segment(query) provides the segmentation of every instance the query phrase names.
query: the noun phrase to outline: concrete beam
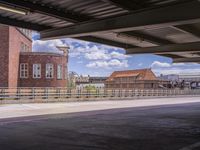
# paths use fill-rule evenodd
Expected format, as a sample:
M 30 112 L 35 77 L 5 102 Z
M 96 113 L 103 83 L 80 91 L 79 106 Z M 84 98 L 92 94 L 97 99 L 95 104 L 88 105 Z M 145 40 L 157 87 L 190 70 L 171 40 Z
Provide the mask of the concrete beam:
M 174 43 L 168 40 L 164 39 L 163 39 L 156 37 L 154 37 L 154 36 L 143 33 L 142 33 L 135 31 L 130 31 L 128 32 L 124 32 L 121 34 L 127 34 L 125 35 L 136 37 L 144 40 L 153 44 L 160 45 L 168 44 L 172 44 Z
M 127 48 L 136 47 L 133 45 L 123 43 L 110 40 L 105 39 L 92 36 L 87 36 L 83 37 L 75 38 L 77 39 L 86 41 L 98 43 L 112 46 L 116 47 L 125 48 L 126 49 Z
M 158 56 L 168 57 L 173 59 L 182 58 L 184 57 L 182 56 L 177 55 L 179 54 L 161 54 Z
M 174 28 L 175 28 L 182 31 L 193 35 L 199 38 L 200 38 L 200 30 L 196 28 L 191 25 L 181 25 L 179 26 L 174 26 Z
M 59 28 L 51 30 L 49 30 L 41 32 L 41 38 L 44 39 L 60 38 L 69 37 L 76 37 L 85 36 L 103 33 L 112 32 L 122 32 L 136 30 L 142 30 L 142 29 L 162 27 L 173 26 L 178 25 L 195 23 L 200 22 L 200 2 L 195 0 L 196 1 L 192 0 L 189 2 L 175 5 L 149 10 L 147 10 L 139 12 L 134 12 L 127 15 L 110 18 L 101 20 L 94 21 L 83 23 L 64 28 Z
M 85 15 L 82 15 L 78 13 L 76 13 L 70 10 L 67 11 L 63 9 L 58 9 L 55 7 L 50 6 L 43 4 L 43 5 L 39 3 L 35 3 L 30 1 L 18 0 L 0 0 L 0 4 L 9 5 L 7 6 L 12 6 L 20 8 L 26 9 L 32 12 L 35 12 L 46 15 L 61 19 L 67 21 L 75 23 L 83 21 L 87 21 L 87 20 L 91 19 L 91 18 Z
M 128 10 L 132 11 L 133 10 L 140 9 L 143 7 L 141 5 L 133 1 L 127 0 L 104 0 L 102 1 L 108 2 L 117 6 L 125 9 Z
M 146 53 L 157 54 L 169 54 L 167 53 L 174 54 L 184 52 L 189 52 L 187 53 L 194 52 L 200 52 L 200 42 L 194 42 L 190 43 L 186 43 L 176 44 L 172 44 L 160 46 L 151 47 L 143 48 L 130 48 L 126 50 L 126 54 L 142 54 Z
M 190 58 L 181 58 L 173 59 L 173 62 L 176 63 L 196 63 L 194 62 L 199 63 L 200 63 L 200 57 L 194 57 Z
M 52 27 L 37 24 L 33 23 L 31 23 L 15 19 L 13 19 L 6 17 L 0 16 L 0 23 L 3 24 L 4 24 L 17 27 L 29 29 L 37 31 L 40 31 L 45 29 L 49 29 Z

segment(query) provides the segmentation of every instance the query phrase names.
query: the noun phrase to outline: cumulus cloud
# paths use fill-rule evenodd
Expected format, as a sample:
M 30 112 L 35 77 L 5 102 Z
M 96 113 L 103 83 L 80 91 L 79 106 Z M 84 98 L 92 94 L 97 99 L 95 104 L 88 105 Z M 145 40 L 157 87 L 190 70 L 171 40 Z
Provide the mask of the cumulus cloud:
M 139 67 L 143 66 L 143 63 L 139 63 L 138 66 L 141 66 Z
M 42 41 L 38 40 L 34 40 L 33 43 L 33 51 L 40 52 L 45 52 L 62 53 L 55 47 L 58 46 L 63 45 L 67 45 L 70 47 L 69 54 L 70 57 L 74 57 L 84 59 L 89 63 L 85 67 L 92 68 L 104 68 L 108 69 L 117 68 L 124 68 L 128 67 L 128 63 L 127 58 L 131 56 L 129 56 L 125 55 L 122 50 L 122 49 L 114 47 L 112 47 L 100 44 L 96 44 L 89 42 L 82 41 L 73 39 L 58 39 L 56 40 Z M 78 64 L 82 64 L 82 60 L 81 62 L 78 62 Z
M 78 64 L 82 64 L 84 62 L 82 61 L 77 61 Z
M 33 43 L 33 51 L 38 52 L 46 52 L 59 53 L 63 53 L 57 49 L 56 46 L 64 46 L 62 45 L 66 46 L 66 44 L 61 41 L 63 40 L 52 40 L 44 41 L 38 40 L 34 40 Z
M 129 57 L 123 53 L 124 50 L 119 48 L 105 45 L 100 44 L 96 44 L 89 42 L 87 42 L 79 40 L 70 39 L 66 39 L 65 42 L 66 43 L 70 46 L 70 53 L 71 57 L 78 57 L 76 56 L 83 55 L 86 59 L 93 60 L 105 60 L 114 58 L 119 59 L 125 59 Z
M 163 62 L 155 61 L 151 64 L 151 66 L 152 68 L 157 67 L 170 67 L 171 65 L 171 64 Z
M 105 61 L 97 61 L 91 62 L 86 65 L 86 67 L 91 68 L 104 68 L 108 69 L 113 68 L 126 68 L 130 65 L 128 65 L 128 61 L 126 60 L 121 61 L 117 59 L 111 59 L 113 60 Z
M 63 40 L 66 44 L 70 46 L 70 56 L 73 57 L 81 56 L 86 57 L 84 58 L 91 60 L 89 59 L 93 60 L 92 54 L 93 56 L 97 54 L 101 55 L 101 57 L 99 58 L 94 58 L 94 60 L 101 59 L 108 59 L 108 58 L 103 56 L 102 58 L 102 55 L 107 55 L 109 51 L 123 51 L 122 49 L 115 47 L 99 44 L 96 44 L 89 42 L 78 40 L 68 38 L 68 39 Z M 109 55 L 108 57 L 110 57 Z M 100 53 L 97 53 L 98 52 Z
M 95 45 L 95 46 L 90 47 L 88 50 L 85 49 L 84 57 L 89 60 L 102 60 L 117 59 L 126 59 L 130 56 L 125 55 L 125 54 L 118 51 L 113 51 L 111 52 L 107 49 L 105 49 L 101 47 L 99 47 Z
M 69 46 L 70 48 L 70 52 L 72 55 L 73 56 L 77 56 L 83 53 L 90 51 L 95 50 L 95 47 L 90 48 L 88 45 L 89 45 L 89 42 L 85 42 L 77 40 L 71 39 L 64 39 L 48 40 L 47 41 L 37 40 L 33 39 L 33 51 L 42 52 L 53 52 L 57 53 L 58 52 L 59 54 L 58 48 L 57 50 L 56 46 L 65 45 Z
M 105 50 L 101 49 L 97 49 L 95 50 L 94 50 L 90 52 L 85 53 L 85 58 L 89 60 L 101 60 L 116 59 L 127 59 L 129 56 L 126 55 L 117 51 L 109 52 L 110 51 L 103 49 Z
M 110 55 L 106 53 L 103 51 L 93 51 L 95 52 L 87 53 L 85 54 L 85 58 L 91 60 L 106 60 L 111 59 Z
M 129 58 L 130 56 L 124 54 L 117 51 L 114 51 L 110 53 L 110 55 L 112 58 L 123 59 Z
M 156 61 L 155 61 L 151 64 L 151 68 L 160 68 L 158 67 L 162 68 L 177 67 L 187 66 L 187 64 L 183 63 L 171 63 Z M 188 65 L 198 65 L 195 63 L 191 63 Z
M 196 74 L 200 74 L 200 65 L 195 63 L 187 63 L 189 64 L 181 63 L 171 63 L 156 61 L 154 61 L 151 65 L 152 70 L 158 75 L 162 74 L 166 75 L 169 74 L 194 74 L 192 73 Z
M 38 40 L 33 40 L 33 51 L 42 52 L 50 52 L 59 53 L 58 48 L 57 50 L 56 46 L 63 45 L 67 45 L 70 47 L 70 51 L 69 52 L 70 57 L 75 57 L 82 56 L 87 59 L 90 60 L 99 60 L 118 59 L 125 59 L 129 57 L 122 52 L 123 50 L 119 48 L 115 47 L 108 46 L 100 44 L 94 44 L 90 42 L 87 42 L 79 40 L 72 39 L 68 38 L 69 39 L 61 39 L 44 41 Z M 37 35 L 35 32 L 35 36 Z
M 155 75 L 165 74 L 163 75 L 174 74 L 192 74 L 197 75 L 195 74 L 200 74 L 200 68 L 173 68 L 159 69 L 153 68 L 155 69 L 151 69 L 157 74 Z

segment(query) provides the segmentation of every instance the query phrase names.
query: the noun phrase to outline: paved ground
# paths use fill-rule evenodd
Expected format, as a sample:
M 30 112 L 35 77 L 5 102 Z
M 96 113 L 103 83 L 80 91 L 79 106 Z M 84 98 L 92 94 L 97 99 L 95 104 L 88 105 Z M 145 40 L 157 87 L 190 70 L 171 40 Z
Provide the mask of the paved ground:
M 123 108 L 119 108 L 107 110 L 89 111 L 85 112 L 60 114 L 26 117 L 2 119 L 0 121 L 0 149 L 5 150 L 200 150 L 200 102 L 191 103 L 193 102 L 185 104 L 180 104 L 157 106 Z
M 8 118 L 19 117 L 30 116 L 43 115 L 50 114 L 69 113 L 80 112 L 91 111 L 121 108 L 128 108 L 139 107 L 150 106 L 167 105 L 178 104 L 189 103 L 200 102 L 200 97 L 177 97 L 175 98 L 161 98 L 147 99 L 129 100 L 121 99 L 123 100 L 107 101 L 93 101 L 83 102 L 53 103 L 44 103 L 24 104 L 14 104 L 0 105 L 0 119 L 3 118 Z

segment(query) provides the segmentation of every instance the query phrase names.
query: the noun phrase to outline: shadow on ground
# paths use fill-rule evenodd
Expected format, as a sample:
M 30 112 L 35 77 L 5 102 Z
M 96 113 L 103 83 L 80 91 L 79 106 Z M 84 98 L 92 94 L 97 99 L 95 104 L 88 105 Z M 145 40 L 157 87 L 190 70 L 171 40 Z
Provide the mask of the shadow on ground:
M 40 116 L 19 118 L 5 119 L 0 120 L 0 149 L 5 150 L 177 150 L 200 141 L 200 103 L 194 103 L 192 104 L 188 104 L 164 106 L 118 109 L 99 111 L 84 112 L 69 114 L 63 114 Z

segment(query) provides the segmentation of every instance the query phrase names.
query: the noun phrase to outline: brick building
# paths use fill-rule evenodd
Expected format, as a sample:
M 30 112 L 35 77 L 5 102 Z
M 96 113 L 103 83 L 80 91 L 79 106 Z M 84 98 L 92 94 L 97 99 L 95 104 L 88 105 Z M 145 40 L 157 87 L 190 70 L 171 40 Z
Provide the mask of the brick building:
M 67 73 L 67 66 L 68 56 L 60 54 L 48 53 L 32 52 L 32 35 L 30 30 L 23 29 L 4 25 L 0 25 L 0 30 L 1 34 L 0 41 L 0 53 L 1 51 L 0 60 L 0 87 L 65 87 L 67 83 L 66 75 Z
M 165 86 L 167 85 L 167 82 L 159 80 L 151 70 L 152 69 L 142 69 L 138 70 L 133 70 L 121 71 L 117 71 L 113 72 L 109 78 L 105 81 L 105 87 L 109 89 L 109 88 L 112 89 L 155 89 L 159 88 L 160 85 Z

